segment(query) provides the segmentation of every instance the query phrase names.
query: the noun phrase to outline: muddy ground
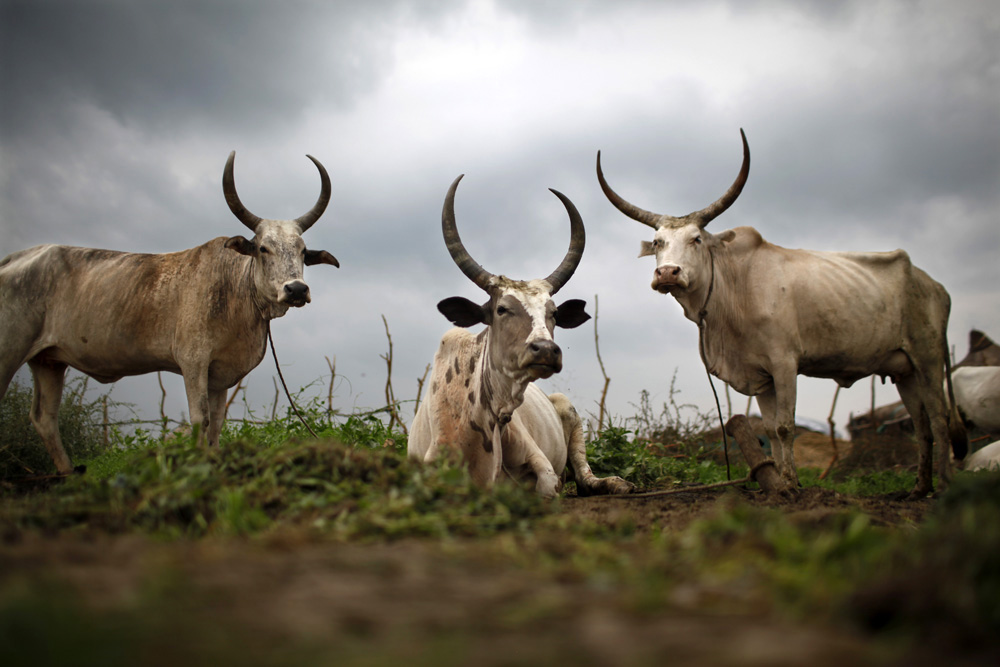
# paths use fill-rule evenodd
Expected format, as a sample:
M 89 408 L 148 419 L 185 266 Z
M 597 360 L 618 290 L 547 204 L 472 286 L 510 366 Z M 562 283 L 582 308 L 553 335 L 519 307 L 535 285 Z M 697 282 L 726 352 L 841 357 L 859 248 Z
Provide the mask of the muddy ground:
M 575 557 L 550 544 L 539 550 L 533 540 L 506 535 L 479 541 L 406 539 L 392 542 L 338 543 L 281 530 L 262 538 L 164 541 L 142 536 L 67 532 L 51 535 L 6 532 L 0 552 L 0 638 L 17 659 L 36 664 L 78 664 L 96 650 L 102 664 L 217 664 L 220 656 L 247 664 L 325 664 L 546 665 L 566 661 L 579 665 L 785 665 L 976 664 L 976 659 L 878 641 L 850 627 L 778 614 L 754 594 L 704 578 L 672 586 L 665 600 L 646 606 L 634 590 L 625 595 L 611 582 L 561 571 L 551 560 Z M 853 498 L 815 488 L 802 490 L 795 498 L 773 501 L 747 490 L 723 490 L 649 498 L 564 498 L 559 513 L 566 521 L 590 521 L 614 531 L 627 522 L 639 534 L 655 531 L 678 533 L 725 504 L 776 505 L 796 522 L 819 522 L 853 507 L 868 513 L 878 525 L 919 522 L 933 502 Z M 51 592 L 49 606 L 17 601 L 38 590 Z M 107 645 L 118 647 L 107 659 Z

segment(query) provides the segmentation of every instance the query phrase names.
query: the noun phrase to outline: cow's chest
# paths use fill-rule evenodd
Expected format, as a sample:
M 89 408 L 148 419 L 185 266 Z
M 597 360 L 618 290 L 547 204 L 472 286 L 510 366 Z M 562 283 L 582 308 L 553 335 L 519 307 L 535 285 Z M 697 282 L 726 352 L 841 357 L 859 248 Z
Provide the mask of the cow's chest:
M 728 345 L 724 340 L 712 340 L 709 338 L 705 340 L 704 350 L 709 372 L 731 386 L 735 391 L 748 396 L 755 396 L 770 390 L 773 383 L 766 359 L 741 346 L 739 341 L 730 341 Z
M 262 327 L 261 331 L 252 333 L 248 332 L 244 336 L 216 349 L 209 366 L 209 385 L 215 388 L 228 388 L 233 386 L 260 364 L 266 354 L 267 346 L 266 328 Z

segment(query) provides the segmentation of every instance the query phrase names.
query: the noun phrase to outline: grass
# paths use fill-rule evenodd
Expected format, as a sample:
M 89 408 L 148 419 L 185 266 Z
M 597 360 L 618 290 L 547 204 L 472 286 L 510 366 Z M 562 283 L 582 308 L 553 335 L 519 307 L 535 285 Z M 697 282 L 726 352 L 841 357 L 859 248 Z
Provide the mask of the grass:
M 931 640 L 942 646 L 985 651 L 995 646 L 1000 623 L 1000 475 L 964 472 L 920 524 L 882 525 L 855 506 L 811 515 L 748 504 L 737 490 L 724 492 L 710 514 L 680 529 L 639 528 L 630 510 L 609 509 L 605 522 L 582 520 L 564 511 L 564 501 L 542 502 L 530 489 L 504 482 L 491 490 L 478 489 L 454 460 L 426 467 L 405 458 L 406 434 L 388 429 L 376 414 L 333 419 L 319 404 L 306 404 L 307 420 L 320 437 L 312 438 L 292 414 L 263 424 L 229 423 L 218 449 L 200 448 L 187 436 L 162 441 L 147 430 L 118 436 L 112 447 L 92 447 L 86 474 L 38 491 L 0 486 L 0 540 L 19 541 L 30 535 L 143 535 L 168 542 L 267 542 L 292 533 L 308 543 L 394 544 L 412 539 L 435 545 L 434 558 L 478 573 L 519 571 L 561 592 L 551 597 L 517 596 L 498 612 L 505 628 L 529 626 L 576 614 L 569 591 L 613 592 L 610 610 L 633 619 L 673 613 L 694 595 L 698 613 L 744 614 L 829 624 L 912 646 Z M 275 652 L 231 619 L 210 617 L 197 603 L 207 592 L 190 581 L 162 574 L 124 606 L 108 605 L 98 614 L 57 577 L 24 583 L 0 556 L 0 646 L 37 664 L 123 664 L 159 655 L 164 665 L 196 655 L 206 664 L 234 658 L 252 664 L 325 661 L 332 657 L 325 645 L 302 641 Z M 724 480 L 726 468 L 704 458 L 696 423 L 678 423 L 684 412 L 669 406 L 656 415 L 645 402 L 638 417 L 603 430 L 587 446 L 596 475 L 620 474 L 644 489 Z M 816 470 L 800 472 L 803 484 L 856 497 L 907 493 L 914 481 L 910 472 L 879 471 L 821 483 Z M 476 641 L 477 625 L 468 624 L 417 647 L 429 661 Z M 359 638 L 352 646 L 373 665 L 392 652 Z M 64 635 L 72 649 L 48 638 Z

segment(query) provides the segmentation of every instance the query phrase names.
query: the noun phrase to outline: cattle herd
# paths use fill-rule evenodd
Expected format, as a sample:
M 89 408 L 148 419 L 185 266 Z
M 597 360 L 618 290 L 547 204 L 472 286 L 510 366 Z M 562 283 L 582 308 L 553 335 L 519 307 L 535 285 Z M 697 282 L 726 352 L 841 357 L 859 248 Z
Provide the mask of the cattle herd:
M 932 492 L 932 446 L 938 444 L 938 474 L 943 486 L 951 477 L 951 454 L 962 460 L 968 443 L 959 405 L 978 407 L 974 423 L 997 418 L 1000 376 L 996 367 L 957 369 L 953 377 L 946 334 L 951 299 L 943 287 L 911 263 L 906 251 L 872 253 L 792 250 L 769 243 L 752 226 L 711 233 L 705 227 L 737 200 L 749 176 L 750 150 L 742 129 L 743 164 L 733 185 L 710 206 L 681 217 L 656 214 L 629 203 L 608 186 L 597 153 L 597 178 L 608 200 L 625 215 L 653 229 L 653 241 L 642 241 L 640 255 L 656 257 L 651 288 L 676 299 L 696 327 L 701 357 L 708 370 L 743 394 L 757 397 L 779 471 L 791 485 L 797 483 L 793 446 L 797 375 L 835 379 L 843 387 L 872 374 L 892 379 L 910 416 L 920 448 L 914 499 Z M 262 361 L 270 320 L 311 301 L 303 266 L 340 263 L 328 252 L 306 248 L 302 235 L 321 217 L 330 199 L 330 179 L 321 163 L 309 156 L 320 172 L 321 194 L 311 211 L 294 220 L 264 220 L 247 211 L 236 194 L 231 153 L 223 173 L 223 193 L 232 212 L 254 237 L 220 237 L 184 252 L 143 254 L 43 244 L 0 259 L 0 398 L 20 367 L 28 363 L 35 386 L 30 418 L 60 473 L 73 471 L 58 434 L 58 414 L 66 369 L 70 366 L 102 382 L 159 370 L 183 375 L 191 422 L 201 443 L 216 445 L 224 422 L 226 392 Z M 587 461 L 580 417 L 564 394 L 545 395 L 532 381 L 561 371 L 561 352 L 553 337 L 556 327 L 575 328 L 589 319 L 583 300 L 552 301 L 576 271 L 585 247 L 584 222 L 571 200 L 553 189 L 570 218 L 570 246 L 561 264 L 546 278 L 523 281 L 489 273 L 470 256 L 459 237 L 453 206 L 461 175 L 447 190 L 441 218 L 445 244 L 462 273 L 487 294 L 482 306 L 459 296 L 442 300 L 437 309 L 458 327 L 444 334 L 434 358 L 428 396 L 417 409 L 409 439 L 409 456 L 428 462 L 446 453 L 461 456 L 476 483 L 489 487 L 503 476 L 533 482 L 540 496 L 556 496 L 565 478 L 573 478 L 581 495 L 630 493 L 634 485 L 618 477 L 596 478 Z M 973 455 L 987 460 L 1000 441 Z M 478 335 L 464 330 L 479 323 L 486 326 Z

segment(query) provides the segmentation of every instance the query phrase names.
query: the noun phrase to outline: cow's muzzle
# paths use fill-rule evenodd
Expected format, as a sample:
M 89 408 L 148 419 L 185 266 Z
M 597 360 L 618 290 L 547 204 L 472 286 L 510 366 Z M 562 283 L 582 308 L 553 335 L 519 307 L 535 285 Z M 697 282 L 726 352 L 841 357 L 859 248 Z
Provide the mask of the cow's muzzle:
M 547 378 L 561 371 L 562 365 L 562 357 L 561 350 L 555 342 L 550 340 L 539 340 L 528 344 L 527 351 L 527 362 L 524 366 L 537 378 Z
M 651 284 L 651 288 L 661 293 L 669 293 L 672 289 L 677 288 L 683 289 L 687 287 L 687 281 L 683 276 L 681 267 L 668 264 L 657 267 L 654 272 L 654 277 Z
M 287 304 L 294 307 L 302 307 L 311 301 L 310 293 L 308 285 L 301 281 L 297 280 L 286 283 L 283 287 L 282 293 L 279 298 L 279 302 Z

